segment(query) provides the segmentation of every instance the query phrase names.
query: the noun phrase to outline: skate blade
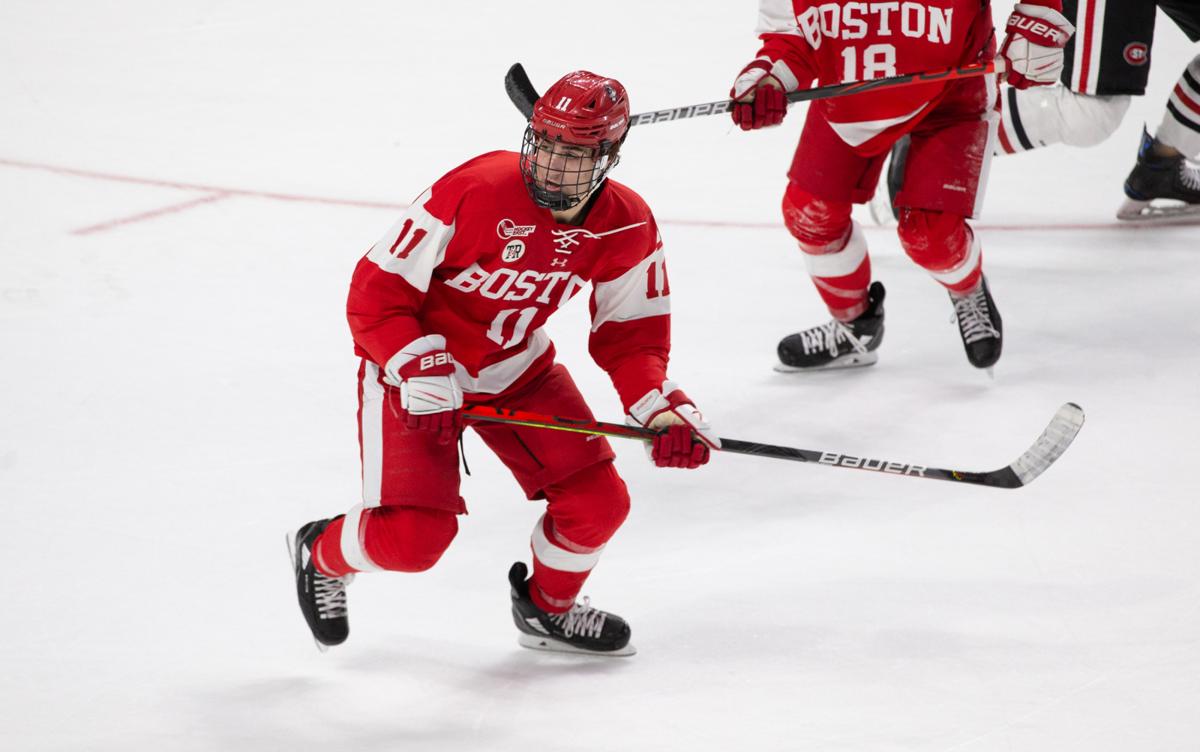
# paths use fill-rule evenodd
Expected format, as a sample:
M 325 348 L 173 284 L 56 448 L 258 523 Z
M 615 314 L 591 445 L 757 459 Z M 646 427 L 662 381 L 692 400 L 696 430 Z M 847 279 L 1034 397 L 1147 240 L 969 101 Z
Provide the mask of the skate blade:
M 1176 202 L 1172 204 L 1162 204 L 1156 205 L 1150 201 L 1143 201 L 1131 199 L 1126 199 L 1117 212 L 1116 218 L 1123 222 L 1145 225 L 1191 224 L 1200 223 L 1200 206 Z
M 608 651 L 592 651 L 583 649 L 546 637 L 520 633 L 518 643 L 523 647 L 535 650 L 604 657 L 624 657 L 636 654 L 636 649 L 631 643 L 618 650 Z
M 793 373 L 835 370 L 868 366 L 877 362 L 878 358 L 877 353 L 872 351 L 865 353 L 855 353 L 837 358 L 825 365 L 812 367 L 797 367 L 777 362 L 773 367 L 775 371 L 782 373 Z

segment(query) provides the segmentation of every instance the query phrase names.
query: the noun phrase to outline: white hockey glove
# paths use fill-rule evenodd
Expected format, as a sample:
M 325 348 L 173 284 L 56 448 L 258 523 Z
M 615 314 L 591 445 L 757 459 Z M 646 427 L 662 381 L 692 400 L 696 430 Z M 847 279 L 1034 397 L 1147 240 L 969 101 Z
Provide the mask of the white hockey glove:
M 691 401 L 673 381 L 663 381 L 661 388 L 652 390 L 631 406 L 627 422 L 661 432 L 648 447 L 651 459 L 658 467 L 696 468 L 708 462 L 711 448 L 720 449 L 720 440 L 707 422 Z
M 440 335 L 429 335 L 410 343 L 390 359 L 385 367 L 385 382 L 400 387 L 401 406 L 405 413 L 405 424 L 408 429 L 435 432 L 440 443 L 450 443 L 456 440 L 462 428 L 463 393 L 454 374 L 455 368 L 453 357 L 445 348 L 445 338 Z
M 1018 2 L 1007 22 L 1007 34 L 999 53 L 1005 60 L 1007 68 L 1007 83 L 1015 88 L 1024 89 L 1034 86 L 1055 84 L 1059 79 L 1064 66 L 1063 48 L 1076 28 L 1060 13 L 1044 6 Z

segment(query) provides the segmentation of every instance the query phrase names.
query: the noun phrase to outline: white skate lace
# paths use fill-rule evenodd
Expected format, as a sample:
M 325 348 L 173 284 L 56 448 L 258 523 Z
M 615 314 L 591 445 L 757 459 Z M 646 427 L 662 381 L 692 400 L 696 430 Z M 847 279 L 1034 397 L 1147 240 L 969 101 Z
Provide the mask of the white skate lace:
M 1200 168 L 1190 166 L 1188 162 L 1185 160 L 1180 162 L 1180 180 L 1187 189 L 1200 191 Z
M 805 355 L 827 350 L 834 358 L 839 354 L 838 344 L 845 341 L 856 351 L 863 353 L 867 351 L 866 347 L 859 338 L 855 337 L 851 330 L 843 323 L 835 319 L 824 325 L 799 332 Z
M 550 620 L 562 629 L 565 637 L 570 638 L 576 634 L 595 639 L 600 637 L 607 616 L 605 612 L 592 608 L 588 597 L 584 597 L 581 604 L 577 602 L 568 612 L 550 615 Z
M 319 616 L 323 619 L 343 618 L 347 616 L 347 601 L 346 587 L 352 579 L 354 575 L 349 575 L 339 578 L 326 576 L 317 571 L 314 575 L 314 593 Z
M 1001 335 L 992 325 L 989 314 L 985 295 L 981 285 L 975 292 L 965 296 L 952 296 L 954 307 L 954 312 L 964 340 L 968 344 L 989 338 L 997 338 Z

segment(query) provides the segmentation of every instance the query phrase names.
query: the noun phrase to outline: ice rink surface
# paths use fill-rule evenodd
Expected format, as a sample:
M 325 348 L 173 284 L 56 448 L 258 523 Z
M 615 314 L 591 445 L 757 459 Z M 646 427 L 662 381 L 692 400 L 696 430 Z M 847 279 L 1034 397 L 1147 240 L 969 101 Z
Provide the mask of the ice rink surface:
M 520 59 L 541 88 L 569 69 L 588 68 L 623 80 L 637 112 L 719 99 L 756 47 L 754 2 L 463 3 L 5 2 L 0 6 L 0 484 L 4 526 L 0 555 L 0 725 L 5 750 L 706 750 L 1172 752 L 1200 746 L 1200 437 L 1200 226 L 1130 230 L 1112 220 L 1144 120 L 1156 126 L 1168 91 L 1196 49 L 1161 16 L 1150 88 L 1108 143 L 1089 150 L 1060 148 L 996 161 L 979 235 L 1007 338 L 994 381 L 966 364 L 944 292 L 902 254 L 892 229 L 866 227 L 877 277 L 888 285 L 888 335 L 873 369 L 788 377 L 770 370 L 778 337 L 828 319 L 777 211 L 802 111 L 773 131 L 743 134 L 722 117 L 635 128 L 614 177 L 642 192 L 660 219 L 670 265 L 675 317 L 672 372 L 724 436 L 980 471 L 1004 466 L 1028 446 L 1063 401 L 1080 402 L 1089 419 L 1073 448 L 1032 487 L 1009 492 L 723 455 L 696 472 L 656 471 L 635 444 L 616 446 L 635 507 L 584 592 L 631 622 L 639 655 L 628 659 L 569 658 L 519 649 L 508 612 L 507 565 L 528 555 L 528 532 L 540 512 L 472 434 L 464 490 L 471 511 L 449 553 L 429 574 L 361 576 L 350 589 L 352 639 L 339 650 L 318 654 L 298 613 L 282 537 L 289 527 L 344 511 L 358 499 L 355 368 L 342 308 L 352 265 L 406 204 L 446 170 L 485 150 L 517 147 L 523 126 L 500 86 L 505 68 Z M 557 347 L 602 419 L 621 420 L 615 393 L 585 352 L 586 304 L 582 295 L 551 323 Z

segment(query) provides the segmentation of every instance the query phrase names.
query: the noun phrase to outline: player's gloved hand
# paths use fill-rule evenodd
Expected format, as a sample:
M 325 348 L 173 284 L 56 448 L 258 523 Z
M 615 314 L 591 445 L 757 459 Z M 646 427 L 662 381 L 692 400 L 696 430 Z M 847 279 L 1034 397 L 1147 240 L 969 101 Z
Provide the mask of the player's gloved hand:
M 1005 59 L 1007 68 L 1007 83 L 1015 88 L 1024 89 L 1034 86 L 1055 84 L 1059 79 L 1064 65 L 1063 48 L 1076 29 L 1061 13 L 1049 8 L 1029 3 L 1017 3 L 1007 22 L 1007 33 L 999 54 Z
M 746 66 L 739 74 L 730 92 L 730 96 L 734 103 L 731 112 L 734 121 L 743 131 L 778 125 L 782 122 L 787 110 L 787 103 L 783 83 L 772 73 L 770 61 L 756 59 Z
M 651 459 L 659 467 L 695 468 L 709 461 L 711 448 L 720 449 L 720 441 L 708 423 L 687 396 L 671 381 L 665 381 L 659 389 L 652 390 L 631 406 L 627 422 L 661 432 L 648 447 Z
M 451 443 L 457 439 L 462 427 L 463 394 L 455 376 L 454 359 L 445 349 L 445 339 L 440 334 L 423 337 L 408 345 L 393 357 L 385 368 L 385 381 L 399 385 L 402 408 L 405 414 L 405 426 L 410 429 L 435 432 L 440 443 Z

